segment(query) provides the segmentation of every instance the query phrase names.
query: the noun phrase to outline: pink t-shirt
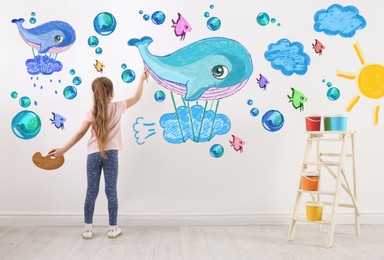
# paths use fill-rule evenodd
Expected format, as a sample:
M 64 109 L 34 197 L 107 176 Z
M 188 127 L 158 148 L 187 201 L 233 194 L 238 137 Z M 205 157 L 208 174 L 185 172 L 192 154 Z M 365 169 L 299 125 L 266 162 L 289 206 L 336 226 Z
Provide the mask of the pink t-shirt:
M 122 141 L 120 123 L 121 119 L 121 115 L 125 112 L 126 108 L 125 100 L 118 102 L 112 102 L 108 104 L 109 128 L 109 136 L 107 145 L 106 150 L 122 150 Z M 88 142 L 88 154 L 99 152 L 98 144 L 96 136 L 93 128 L 91 126 L 91 136 Z M 92 113 L 93 107 L 86 112 L 85 121 L 93 123 L 93 118 Z

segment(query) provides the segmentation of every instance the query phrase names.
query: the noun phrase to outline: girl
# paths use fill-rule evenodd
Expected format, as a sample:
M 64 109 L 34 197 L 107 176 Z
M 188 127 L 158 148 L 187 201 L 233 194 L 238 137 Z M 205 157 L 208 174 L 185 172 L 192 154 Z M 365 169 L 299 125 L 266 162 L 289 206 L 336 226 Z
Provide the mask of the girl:
M 82 232 L 83 239 L 90 239 L 93 237 L 92 226 L 95 203 L 99 190 L 99 184 L 102 169 L 104 173 L 105 185 L 105 191 L 108 202 L 109 223 L 108 238 L 115 238 L 122 234 L 122 230 L 117 225 L 118 200 L 117 195 L 118 159 L 118 150 L 122 150 L 122 142 L 120 124 L 121 116 L 127 108 L 131 107 L 140 100 L 142 94 L 144 81 L 148 78 L 148 73 L 145 69 L 141 76 L 137 90 L 134 96 L 124 101 L 116 102 L 111 102 L 114 96 L 113 85 L 112 81 L 105 77 L 100 77 L 95 79 L 92 84 L 93 98 L 93 107 L 88 110 L 85 118 L 80 128 L 64 146 L 60 148 L 54 148 L 47 155 L 54 157 L 58 157 L 64 154 L 80 140 L 86 133 L 91 125 L 91 136 L 88 142 L 87 173 L 87 190 L 84 208 L 84 216 L 85 226 Z

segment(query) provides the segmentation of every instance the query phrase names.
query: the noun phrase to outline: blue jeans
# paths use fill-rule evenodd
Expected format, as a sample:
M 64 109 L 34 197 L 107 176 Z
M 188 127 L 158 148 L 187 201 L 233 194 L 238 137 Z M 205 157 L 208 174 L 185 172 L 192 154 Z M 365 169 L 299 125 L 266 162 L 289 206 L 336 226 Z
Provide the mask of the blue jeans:
M 103 158 L 99 152 L 93 153 L 88 155 L 87 160 L 87 189 L 85 202 L 84 207 L 84 220 L 86 224 L 93 224 L 93 217 L 95 206 L 96 199 L 98 195 L 99 191 L 99 187 L 101 174 L 102 169 L 104 173 L 105 187 L 105 192 L 108 202 L 109 225 L 116 225 L 117 223 L 118 202 L 117 193 L 118 162 L 118 150 L 106 150 L 107 159 Z

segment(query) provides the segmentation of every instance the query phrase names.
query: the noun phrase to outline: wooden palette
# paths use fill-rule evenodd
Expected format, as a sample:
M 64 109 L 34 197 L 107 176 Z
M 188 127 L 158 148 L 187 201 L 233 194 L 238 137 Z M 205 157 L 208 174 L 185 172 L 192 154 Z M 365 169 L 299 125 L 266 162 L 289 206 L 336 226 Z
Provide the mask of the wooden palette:
M 56 169 L 60 167 L 64 164 L 64 156 L 57 157 L 55 158 L 48 155 L 44 157 L 40 152 L 36 152 L 33 156 L 32 159 L 33 163 L 38 167 L 45 170 L 52 170 Z

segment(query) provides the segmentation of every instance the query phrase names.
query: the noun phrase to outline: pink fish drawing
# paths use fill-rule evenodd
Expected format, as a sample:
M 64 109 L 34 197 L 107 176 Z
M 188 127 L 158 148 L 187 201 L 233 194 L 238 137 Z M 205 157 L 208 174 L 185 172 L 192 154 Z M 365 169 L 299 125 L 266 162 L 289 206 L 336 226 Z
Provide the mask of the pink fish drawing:
M 178 18 L 176 22 L 172 19 L 172 28 L 174 28 L 174 32 L 177 37 L 181 36 L 180 37 L 180 40 L 184 40 L 187 32 L 190 32 L 192 29 L 188 22 L 179 12 L 178 14 Z
M 231 141 L 229 141 L 231 145 L 231 147 L 233 147 L 235 151 L 240 151 L 240 153 L 243 152 L 243 146 L 245 145 L 245 141 L 238 137 L 234 135 L 232 135 L 233 140 Z

